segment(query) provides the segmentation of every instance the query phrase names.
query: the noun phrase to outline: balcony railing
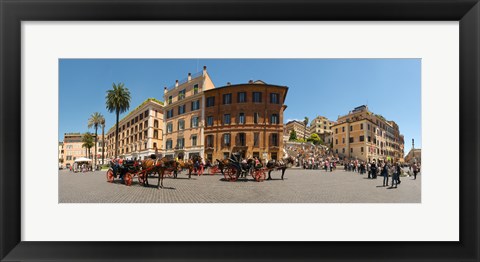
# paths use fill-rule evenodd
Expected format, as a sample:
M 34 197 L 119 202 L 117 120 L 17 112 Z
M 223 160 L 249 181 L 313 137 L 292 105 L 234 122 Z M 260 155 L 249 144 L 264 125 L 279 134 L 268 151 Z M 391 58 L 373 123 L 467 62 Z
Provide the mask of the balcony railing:
M 191 80 L 192 80 L 199 77 L 203 75 L 203 71 L 202 71 L 195 73 L 191 75 Z M 179 80 L 178 84 L 179 86 L 188 82 L 188 77 L 185 78 L 180 80 Z M 172 85 L 167 88 L 168 91 L 170 91 L 175 88 L 175 84 Z

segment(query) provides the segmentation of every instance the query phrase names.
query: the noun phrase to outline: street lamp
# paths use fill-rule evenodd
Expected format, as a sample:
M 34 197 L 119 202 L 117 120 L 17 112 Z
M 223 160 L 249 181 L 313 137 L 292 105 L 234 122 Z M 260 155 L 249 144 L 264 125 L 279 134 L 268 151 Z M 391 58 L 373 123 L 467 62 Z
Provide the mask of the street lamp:
M 412 161 L 413 159 L 415 163 L 414 147 L 414 140 L 412 137 Z

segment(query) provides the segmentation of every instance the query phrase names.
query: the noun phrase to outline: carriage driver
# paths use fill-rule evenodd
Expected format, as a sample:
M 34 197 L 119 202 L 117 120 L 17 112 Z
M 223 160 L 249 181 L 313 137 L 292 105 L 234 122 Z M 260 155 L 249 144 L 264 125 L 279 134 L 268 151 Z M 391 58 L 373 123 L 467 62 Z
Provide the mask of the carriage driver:
M 247 160 L 246 158 L 243 158 L 241 162 L 241 165 L 243 170 L 247 170 L 248 169 L 248 165 Z
M 112 167 L 114 174 L 116 174 L 118 169 L 118 160 L 120 159 L 112 157 L 110 160 L 110 166 Z
M 255 157 L 255 168 L 257 168 L 257 169 L 262 167 L 262 165 L 259 159 L 257 158 L 259 157 Z
M 116 174 L 119 174 L 119 178 L 123 181 L 124 170 L 123 167 L 123 159 L 119 158 L 114 158 L 111 160 L 112 164 L 113 171 L 116 177 Z

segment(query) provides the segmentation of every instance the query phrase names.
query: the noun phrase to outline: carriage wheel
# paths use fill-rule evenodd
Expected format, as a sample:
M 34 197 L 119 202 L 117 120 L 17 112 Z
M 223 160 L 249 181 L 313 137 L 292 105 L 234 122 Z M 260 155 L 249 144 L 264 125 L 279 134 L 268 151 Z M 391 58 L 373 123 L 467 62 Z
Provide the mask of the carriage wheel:
M 225 179 L 231 182 L 235 182 L 238 178 L 237 173 L 237 169 L 233 167 L 229 167 L 225 169 L 224 172 Z
M 132 184 L 133 180 L 132 174 L 128 172 L 124 175 L 124 182 L 126 186 L 130 186 Z
M 258 169 L 260 170 L 256 170 L 254 173 L 255 176 L 254 177 L 257 182 L 263 182 L 265 179 L 265 171 L 262 169 Z
M 210 167 L 209 170 L 210 175 L 214 175 L 219 172 L 219 168 L 216 166 L 212 166 L 214 167 Z
M 114 177 L 113 170 L 109 169 L 106 174 L 107 182 L 113 183 L 112 182 L 114 181 Z
M 260 182 L 265 180 L 267 176 L 266 171 L 266 169 L 261 169 L 261 173 Z

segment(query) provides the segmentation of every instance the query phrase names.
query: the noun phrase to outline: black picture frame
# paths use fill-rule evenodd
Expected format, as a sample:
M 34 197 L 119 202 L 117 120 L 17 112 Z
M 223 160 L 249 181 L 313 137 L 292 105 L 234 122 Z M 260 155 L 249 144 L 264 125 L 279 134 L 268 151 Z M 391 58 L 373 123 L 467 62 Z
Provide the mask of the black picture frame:
M 479 261 L 479 187 L 479 131 L 480 7 L 477 0 L 283 0 L 184 0 L 180 1 L 166 0 L 121 0 L 115 1 L 93 0 L 0 0 L 1 38 L 0 102 L 0 260 L 5 261 L 165 261 L 216 260 L 229 261 L 306 260 L 329 261 L 384 261 Z M 20 182 L 21 162 L 21 21 L 141 21 L 162 20 L 209 20 L 213 21 L 234 20 L 299 20 L 394 21 L 460 21 L 460 156 L 459 160 L 460 180 L 460 242 L 195 242 L 21 242 L 21 193 Z M 361 221 L 356 221 L 360 226 L 364 226 Z

